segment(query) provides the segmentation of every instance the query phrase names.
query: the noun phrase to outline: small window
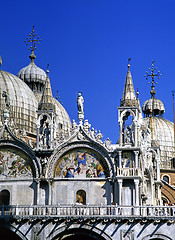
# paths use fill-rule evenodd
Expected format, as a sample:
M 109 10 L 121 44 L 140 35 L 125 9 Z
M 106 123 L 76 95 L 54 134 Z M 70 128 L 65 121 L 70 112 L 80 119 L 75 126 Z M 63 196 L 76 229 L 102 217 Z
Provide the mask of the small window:
M 9 205 L 10 201 L 10 194 L 8 190 L 2 190 L 0 193 L 0 205 Z
M 167 176 L 163 176 L 163 180 L 168 183 L 169 183 L 169 177 Z
M 85 205 L 86 203 L 86 192 L 83 190 L 79 190 L 78 192 L 77 190 L 76 197 L 76 203 L 79 204 Z

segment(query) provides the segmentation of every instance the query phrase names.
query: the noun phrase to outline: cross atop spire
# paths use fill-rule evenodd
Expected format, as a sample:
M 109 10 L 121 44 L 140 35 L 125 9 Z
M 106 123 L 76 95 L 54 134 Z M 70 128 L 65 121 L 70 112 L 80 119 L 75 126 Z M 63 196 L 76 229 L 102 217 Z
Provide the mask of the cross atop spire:
M 146 79 L 147 81 L 150 76 L 151 78 L 151 82 L 148 83 L 153 85 L 151 85 L 151 93 L 150 91 L 152 98 L 155 98 L 156 91 L 155 90 L 155 84 L 157 84 L 157 82 L 155 82 L 155 78 L 156 76 L 159 80 L 161 78 L 159 77 L 163 74 L 160 74 L 160 70 L 159 72 L 158 70 L 156 74 L 155 71 L 156 70 L 158 69 L 154 67 L 154 62 L 155 62 L 153 59 L 152 63 L 152 67 L 148 69 L 152 71 L 151 72 L 149 75 L 147 71 L 146 70 L 146 75 L 143 76 L 147 78 Z
M 130 69 L 130 64 L 131 58 L 128 58 L 128 72 Z
M 29 56 L 31 60 L 31 62 L 34 62 L 34 60 L 36 57 L 34 54 L 34 50 L 35 50 L 37 45 L 39 45 L 39 42 L 42 40 L 36 35 L 38 34 L 34 33 L 34 24 L 32 30 L 32 32 L 28 35 L 30 36 L 26 38 L 25 42 L 28 47 L 29 45 L 29 50 L 31 50 L 31 55 Z

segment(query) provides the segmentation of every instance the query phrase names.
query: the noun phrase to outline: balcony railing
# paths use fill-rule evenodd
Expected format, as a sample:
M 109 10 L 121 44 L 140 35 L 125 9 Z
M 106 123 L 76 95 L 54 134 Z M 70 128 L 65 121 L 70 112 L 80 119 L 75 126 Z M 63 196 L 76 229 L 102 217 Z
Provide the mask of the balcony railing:
M 117 176 L 133 177 L 137 176 L 141 176 L 141 172 L 139 168 L 130 168 L 124 167 L 126 168 L 117 168 Z
M 38 217 L 77 217 L 113 217 L 111 218 L 120 217 L 137 217 L 142 218 L 146 217 L 165 218 L 170 218 L 175 217 L 175 206 L 125 206 L 103 205 L 70 205 L 40 206 L 36 205 L 34 206 L 0 206 L 0 219 L 7 216 L 16 217 Z

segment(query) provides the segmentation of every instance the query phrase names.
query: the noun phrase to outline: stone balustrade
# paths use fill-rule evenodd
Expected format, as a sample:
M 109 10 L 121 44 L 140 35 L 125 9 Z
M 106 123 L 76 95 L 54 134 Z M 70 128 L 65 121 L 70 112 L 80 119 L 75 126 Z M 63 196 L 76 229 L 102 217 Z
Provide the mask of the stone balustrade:
M 125 167 L 127 168 L 117 168 L 117 176 L 133 177 L 137 176 L 141 176 L 141 172 L 139 168 L 129 168 Z
M 36 217 L 43 217 L 47 216 L 52 217 L 75 217 L 79 216 L 84 217 L 114 217 L 112 218 L 119 217 L 125 217 L 123 218 L 132 217 L 137 217 L 142 218 L 146 217 L 165 218 L 170 218 L 175 217 L 175 206 L 126 206 L 104 205 L 60 205 L 50 206 L 48 205 L 44 206 L 36 205 L 34 206 L 0 206 L 0 218 L 7 216 L 20 216 L 24 218 L 33 216 Z

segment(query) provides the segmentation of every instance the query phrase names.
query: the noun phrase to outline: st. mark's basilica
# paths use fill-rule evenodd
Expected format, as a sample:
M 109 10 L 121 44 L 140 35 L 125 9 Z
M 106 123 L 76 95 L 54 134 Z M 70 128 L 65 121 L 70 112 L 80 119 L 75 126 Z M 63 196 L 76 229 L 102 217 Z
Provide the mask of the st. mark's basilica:
M 130 60 L 128 64 L 126 76 L 123 82 L 124 88 L 118 111 L 119 134 L 117 143 L 113 144 L 108 138 L 104 140 L 101 132 L 95 130 L 88 121 L 84 119 L 84 102 L 83 93 L 79 92 L 77 99 L 77 108 L 78 122 L 70 119 L 62 104 L 53 97 L 49 76 L 49 70 L 45 71 L 36 66 L 34 52 L 37 42 L 37 38 L 33 28 L 32 32 L 27 39 L 31 52 L 29 65 L 20 70 L 17 76 L 3 70 L 3 64 L 0 71 L 0 239 L 27 240 L 67 240 L 72 239 L 105 240 L 175 240 L 175 155 L 174 124 L 163 117 L 165 110 L 163 102 L 156 98 L 155 78 L 160 76 L 153 63 L 146 77 L 151 79 L 151 94 L 141 107 L 138 91 L 135 93 L 130 67 Z

